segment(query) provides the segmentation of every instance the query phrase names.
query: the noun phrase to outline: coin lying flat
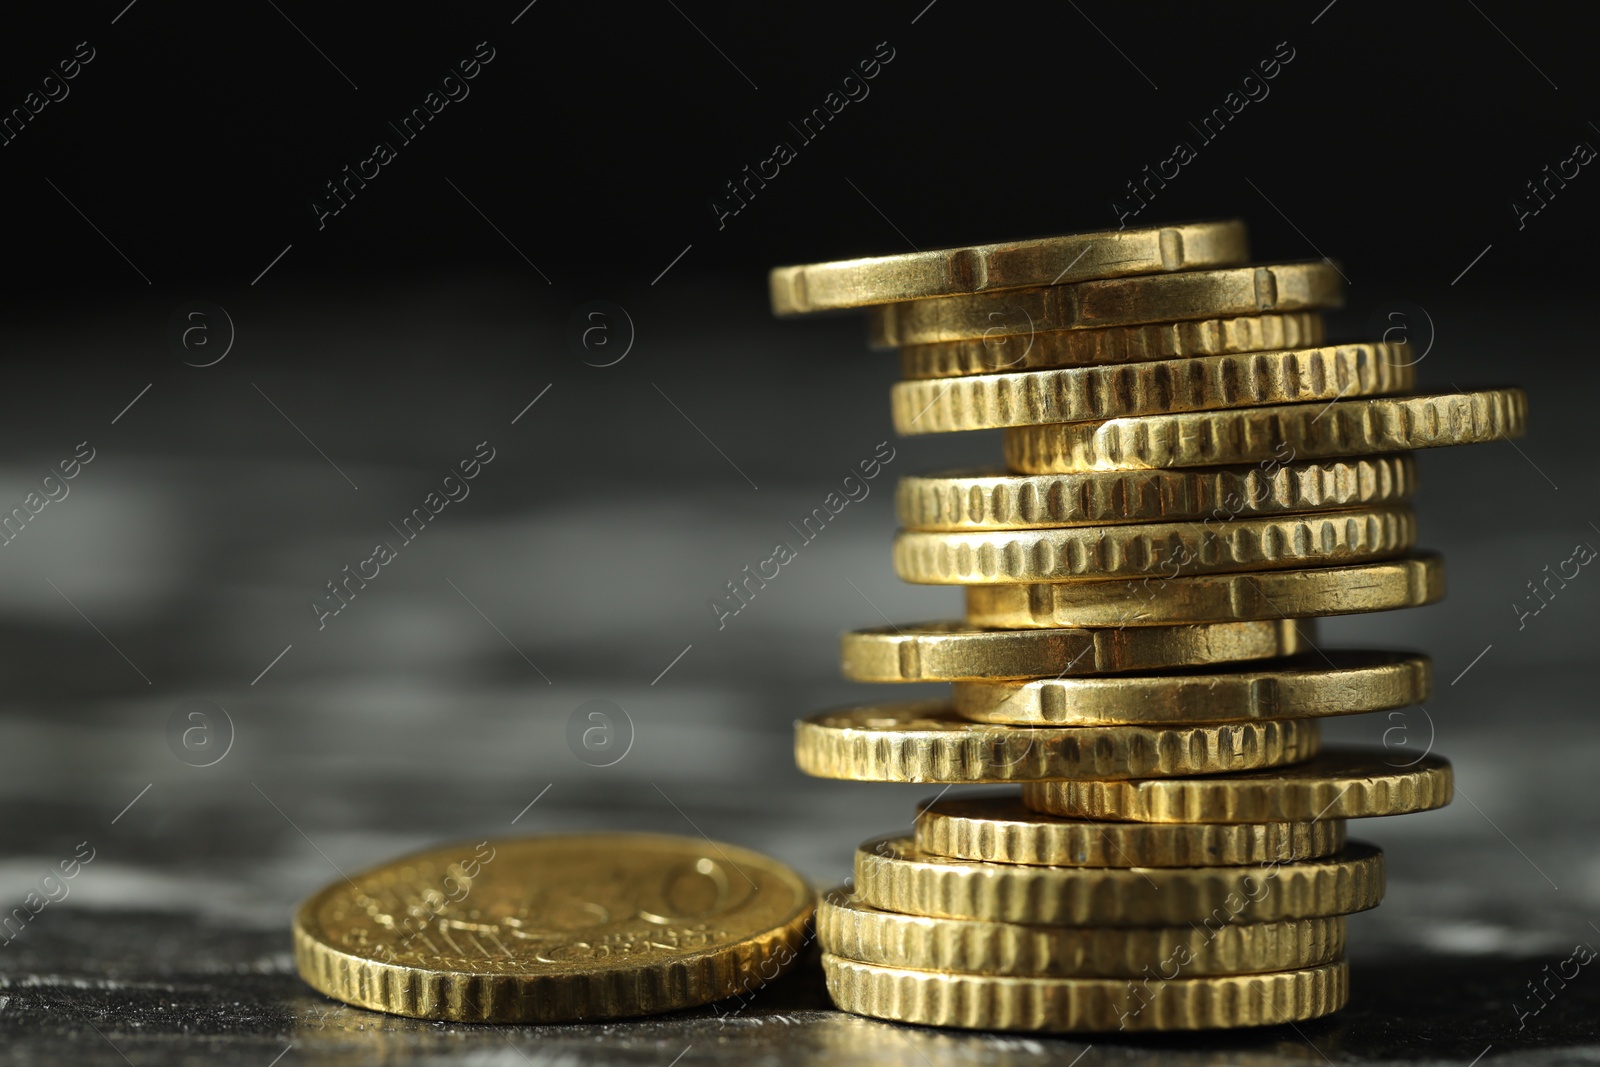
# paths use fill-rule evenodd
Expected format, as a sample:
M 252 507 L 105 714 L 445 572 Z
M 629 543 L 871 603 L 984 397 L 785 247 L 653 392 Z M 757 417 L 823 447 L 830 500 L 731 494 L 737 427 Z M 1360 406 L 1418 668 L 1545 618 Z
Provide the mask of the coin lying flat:
M 902 381 L 891 388 L 891 409 L 896 431 L 909 435 L 1101 420 L 1138 415 L 1289 404 L 1396 393 L 1414 385 L 1414 361 L 1403 344 L 1362 343 L 1268 352 L 1241 353 L 1114 365 L 1000 373 L 961 378 Z
M 907 346 L 901 349 L 901 370 L 903 378 L 913 380 L 1103 364 L 1123 363 L 1242 352 L 1299 348 L 1321 344 L 1326 333 L 1322 316 L 1312 311 L 1086 329 L 1066 330 L 1021 335 L 1001 334 L 971 339 Z
M 1199 1030 L 1212 1028 L 1280 1025 L 1320 1017 L 1341 1009 L 1348 1000 L 1348 968 L 1342 961 L 1304 969 L 1261 974 L 1145 979 L 1029 978 L 945 973 L 872 965 L 824 953 L 823 962 L 830 997 L 842 1010 L 879 1019 L 931 1026 L 1005 1031 L 1066 1032 Z
M 823 310 L 866 306 L 957 294 L 1042 286 L 1099 278 L 1237 264 L 1248 260 L 1247 230 L 1238 219 L 1163 227 L 1105 231 L 776 268 L 768 275 L 773 314 L 783 317 Z
M 1297 654 L 1315 640 L 1312 621 L 1298 623 L 1281 619 L 1274 621 L 1170 626 L 1115 630 L 1014 630 L 976 629 L 959 622 L 927 623 L 844 633 L 841 640 L 842 670 L 847 679 L 865 682 L 919 682 L 1111 673 L 1262 659 Z
M 331 884 L 303 903 L 294 921 L 295 956 L 301 978 L 323 993 L 357 1006 L 420 1018 L 495 1023 L 537 1023 L 603 1019 L 678 1010 L 757 988 L 797 962 L 814 906 L 814 891 L 790 869 L 753 851 L 698 839 L 642 834 L 590 834 L 494 840 L 423 851 Z
M 1387 507 L 1237 519 L 1212 525 L 1190 522 L 963 532 L 900 531 L 894 542 L 894 566 L 899 577 L 911 583 L 982 585 L 1106 580 L 1121 577 L 1153 577 L 1164 580 L 1190 575 L 1338 565 L 1392 557 L 1411 549 L 1416 537 L 1415 514 L 1407 504 Z
M 1043 288 L 953 296 L 875 307 L 869 313 L 869 343 L 880 348 L 1049 331 L 1334 308 L 1343 305 L 1343 283 L 1336 266 L 1318 261 L 1146 275 L 1080 282 Z
M 896 490 L 896 507 L 901 524 L 908 529 L 962 531 L 1118 524 L 1192 520 L 1213 528 L 1242 517 L 1393 505 L 1408 501 L 1417 489 L 1416 466 L 1410 455 L 1393 455 L 1351 459 L 1335 459 L 1265 466 L 1020 475 L 978 470 L 902 477 Z
M 940 798 L 920 808 L 915 825 L 915 847 L 925 855 L 1003 864 L 1098 867 L 1187 867 L 1266 864 L 1324 857 L 1342 851 L 1346 840 L 1344 819 L 1243 824 L 1161 824 L 1096 821 L 1060 818 L 1029 810 L 1013 791 L 1004 794 Z
M 1279 971 L 1329 963 L 1342 957 L 1346 935 L 1343 916 L 1261 923 L 1230 923 L 1211 929 L 1202 925 L 1146 928 L 1045 926 L 907 915 L 871 908 L 840 888 L 821 895 L 817 916 L 818 941 L 825 952 L 862 963 L 922 970 L 1028 977 L 1140 977 L 1164 972 L 1192 976 Z
M 863 843 L 855 854 L 855 894 L 863 903 L 882 910 L 914 915 L 1070 926 L 1137 926 L 1222 925 L 1344 915 L 1376 907 L 1384 893 L 1384 856 L 1377 847 L 1352 841 L 1336 856 L 1250 867 L 1118 868 L 1010 866 L 938 857 L 919 852 L 908 837 L 889 837 Z
M 1285 619 L 1383 611 L 1434 603 L 1444 596 L 1443 558 L 1433 553 L 1418 553 L 1401 559 L 1334 567 L 1114 581 L 1086 581 L 967 587 L 966 618 L 970 626 L 1002 628 L 1098 627 L 1137 627 L 1250 619 Z
M 1412 813 L 1446 806 L 1453 794 L 1453 770 L 1447 761 L 1432 754 L 1410 759 L 1379 751 L 1333 746 L 1306 762 L 1267 773 L 1115 784 L 1080 782 L 1030 783 L 1023 788 L 1023 803 L 1038 811 L 1072 817 L 1170 823 L 1216 822 L 1231 823 L 1329 818 L 1358 818 Z
M 1294 659 L 1173 674 L 1143 674 L 1119 677 L 1045 678 L 1024 681 L 956 683 L 952 695 L 955 711 L 971 721 L 1024 726 L 1055 725 L 1170 724 L 1347 715 L 1405 707 L 1428 699 L 1431 681 L 1430 660 L 1422 655 L 1374 651 L 1332 650 L 1302 654 Z
M 824 713 L 796 722 L 795 761 L 801 772 L 817 777 L 867 781 L 942 783 L 1032 782 L 1068 778 L 1132 778 L 1202 774 L 1280 766 L 1307 759 L 1317 751 L 1319 736 L 1316 720 L 1277 720 L 1158 729 L 1132 726 L 1052 728 L 1007 727 L 968 722 L 943 703 L 923 702 L 867 706 Z
M 1508 388 L 1433 394 L 1340 400 L 1327 404 L 1295 404 L 1221 411 L 1137 416 L 1100 422 L 1021 427 L 1005 430 L 1004 450 L 1007 467 L 1017 472 L 1033 473 L 1204 466 L 1362 455 L 1487 442 L 1524 435 L 1528 407 L 1523 390 Z

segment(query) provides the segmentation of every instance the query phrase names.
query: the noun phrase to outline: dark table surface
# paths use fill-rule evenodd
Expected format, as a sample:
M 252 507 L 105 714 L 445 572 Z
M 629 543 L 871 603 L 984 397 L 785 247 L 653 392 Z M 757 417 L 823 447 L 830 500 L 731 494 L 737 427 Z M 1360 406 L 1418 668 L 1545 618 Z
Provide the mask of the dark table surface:
M 1583 337 L 1581 304 L 1536 292 L 1521 299 L 1518 321 L 1469 303 L 1432 309 L 1444 339 L 1419 369 L 1424 383 L 1518 380 L 1531 390 L 1533 430 L 1524 441 L 1423 455 L 1422 541 L 1447 553 L 1452 595 L 1439 607 L 1329 621 L 1324 645 L 1420 648 L 1435 656 L 1437 693 L 1423 710 L 1331 722 L 1326 736 L 1449 755 L 1461 789 L 1447 810 L 1355 827 L 1389 853 L 1387 900 L 1350 923 L 1351 1006 L 1330 1019 L 1248 1033 L 1083 1040 L 959 1033 L 886 1025 L 831 1010 L 814 960 L 727 1021 L 710 1009 L 605 1025 L 507 1028 L 423 1023 L 342 1006 L 305 987 L 293 969 L 287 923 L 295 903 L 329 880 L 420 846 L 492 835 L 624 828 L 712 836 L 772 853 L 823 886 L 843 881 L 858 841 L 909 826 L 915 802 L 936 789 L 805 780 L 790 762 L 790 721 L 823 706 L 882 695 L 837 680 L 835 632 L 848 627 L 956 614 L 955 592 L 901 585 L 889 567 L 893 477 L 999 458 L 993 434 L 903 441 L 868 499 L 854 504 L 722 630 L 706 602 L 886 439 L 891 358 L 864 353 L 855 322 L 772 323 L 759 286 L 680 285 L 671 299 L 633 307 L 640 343 L 614 368 L 585 367 L 523 290 L 493 279 L 370 290 L 331 303 L 312 291 L 236 308 L 238 351 L 212 369 L 119 367 L 104 355 L 151 330 L 147 306 L 109 307 L 87 318 L 49 307 L 8 327 L 12 350 L 95 353 L 94 374 L 19 364 L 0 498 L 21 500 L 46 469 L 88 440 L 95 458 L 0 554 L 0 649 L 8 679 L 0 720 L 0 899 L 16 908 L 49 870 L 81 850 L 94 858 L 0 950 L 0 1063 L 152 1064 L 473 1063 L 908 1063 L 1593 1063 L 1600 1060 L 1600 973 L 1589 967 L 1539 1001 L 1530 990 L 1582 944 L 1600 944 L 1595 636 L 1600 589 L 1581 576 L 1521 627 L 1511 605 L 1580 541 L 1600 542 L 1589 410 L 1598 382 L 1594 362 L 1505 358 Z M 497 451 L 471 489 L 321 630 L 308 603 L 485 439 Z M 597 698 L 626 710 L 633 745 L 615 766 L 590 767 L 567 746 L 568 716 Z M 207 706 L 227 750 L 210 767 L 185 764 L 168 743 L 174 714 Z

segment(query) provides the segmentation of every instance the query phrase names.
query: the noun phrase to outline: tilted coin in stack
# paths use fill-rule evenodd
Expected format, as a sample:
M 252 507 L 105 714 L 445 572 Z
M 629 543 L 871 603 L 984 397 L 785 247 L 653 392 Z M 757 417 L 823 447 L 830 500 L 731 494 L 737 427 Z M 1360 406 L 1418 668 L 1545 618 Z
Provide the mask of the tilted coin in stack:
M 1329 341 L 1321 312 L 1342 306 L 1342 276 L 1331 262 L 1250 264 L 1241 222 L 1089 234 L 776 269 L 770 279 L 777 314 L 864 307 L 872 346 L 901 348 L 890 413 L 902 435 L 1001 429 L 1005 466 L 908 476 L 898 486 L 894 569 L 904 581 L 964 587 L 965 620 L 848 632 L 840 645 L 845 676 L 861 682 L 952 682 L 949 702 L 865 705 L 797 722 L 796 761 L 807 774 L 857 780 L 944 783 L 947 789 L 918 812 L 914 836 L 878 839 L 857 850 L 855 887 L 823 898 L 818 929 L 830 995 L 846 1011 L 921 1025 L 1048 1031 L 1183 1029 L 1270 1025 L 1336 1012 L 1348 998 L 1343 916 L 1377 905 L 1383 894 L 1382 852 L 1345 839 L 1345 819 L 1435 809 L 1451 797 L 1451 766 L 1431 753 L 1397 766 L 1370 752 L 1320 748 L 1316 724 L 1325 716 L 1388 712 L 1426 700 L 1432 679 L 1425 655 L 1319 648 L 1314 619 L 1431 604 L 1444 596 L 1443 560 L 1416 546 L 1414 450 L 1519 437 L 1526 429 L 1526 398 L 1517 388 L 1416 392 L 1416 354 L 1386 340 Z M 1009 794 L 946 795 L 964 783 L 1017 783 Z

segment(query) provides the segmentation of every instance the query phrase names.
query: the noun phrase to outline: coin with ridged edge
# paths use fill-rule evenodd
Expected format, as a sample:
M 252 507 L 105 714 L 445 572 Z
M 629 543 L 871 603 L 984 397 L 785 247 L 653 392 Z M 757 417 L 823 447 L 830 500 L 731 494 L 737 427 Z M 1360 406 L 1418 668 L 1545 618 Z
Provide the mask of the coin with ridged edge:
M 1409 455 L 1396 455 L 1244 467 L 1014 475 L 988 469 L 902 477 L 895 493 L 900 524 L 911 530 L 996 530 L 1197 520 L 1214 527 L 1242 517 L 1392 505 L 1407 502 L 1417 489 L 1416 465 Z
M 1392 557 L 1410 550 L 1416 539 L 1415 514 L 1407 504 L 1388 507 L 1238 519 L 1212 526 L 1193 522 L 962 532 L 901 531 L 895 538 L 893 556 L 897 576 L 911 583 L 978 585 L 1045 583 L 1153 576 L 1166 580 L 1190 575 L 1330 566 Z
M 1524 436 L 1527 417 L 1526 394 L 1520 389 L 1506 388 L 1446 393 L 1338 400 L 1327 404 L 1293 404 L 1219 411 L 1135 416 L 1095 422 L 1018 427 L 1005 430 L 1004 449 L 1006 466 L 1019 474 L 1205 466 L 1351 456 L 1480 443 Z
M 955 974 L 871 965 L 824 953 L 823 962 L 830 997 L 841 1010 L 878 1019 L 930 1026 L 983 1030 L 1037 1032 L 1178 1031 L 1278 1025 L 1317 1018 L 1341 1009 L 1348 1000 L 1348 967 L 1343 961 L 1304 969 L 1261 974 L 1138 979 L 1036 978 Z
M 863 843 L 855 854 L 855 894 L 864 904 L 883 910 L 915 915 L 1071 926 L 1167 926 L 1275 921 L 1349 914 L 1378 906 L 1384 891 L 1384 854 L 1375 846 L 1352 841 L 1337 855 L 1288 863 L 1180 868 L 1107 868 L 1001 865 L 933 856 L 917 850 L 909 837 L 887 837 Z
M 1401 708 L 1428 699 L 1432 677 L 1428 657 L 1415 654 L 1340 649 L 1302 655 L 1291 660 L 1171 674 L 1142 674 L 1118 677 L 1044 678 L 1024 681 L 956 683 L 951 696 L 956 712 L 972 721 L 1023 726 L 1052 725 L 1172 724 L 1347 715 Z
M 1358 818 L 1405 814 L 1439 808 L 1449 803 L 1453 793 L 1453 769 L 1446 759 L 1428 754 L 1410 760 L 1381 750 L 1333 746 L 1304 763 L 1265 774 L 1248 773 L 1213 777 L 1108 784 L 1089 782 L 1029 783 L 1023 787 L 1023 803 L 1034 810 L 1071 817 L 1163 823 L 1238 823 L 1325 818 Z
M 1342 566 L 1232 574 L 967 587 L 966 620 L 973 627 L 1044 629 L 1059 627 L 1128 628 L 1235 620 L 1301 618 L 1393 610 L 1438 602 L 1445 592 L 1443 561 L 1436 553 L 1419 552 L 1401 559 Z
M 1328 262 L 1314 261 L 1114 278 L 1041 288 L 945 297 L 876 307 L 869 312 L 869 343 L 879 348 L 1060 330 L 1227 317 L 1268 312 L 1289 312 L 1336 308 L 1343 304 L 1343 282 L 1337 268 Z
M 933 783 L 1035 782 L 1071 778 L 1118 779 L 1205 774 L 1283 766 L 1308 759 L 1317 751 L 1320 736 L 1316 720 L 1268 720 L 1242 723 L 1161 728 L 1133 726 L 1052 728 L 996 726 L 962 720 L 946 703 L 922 702 L 873 705 L 826 712 L 795 723 L 795 764 L 805 775 L 846 780 Z
M 907 915 L 871 908 L 840 888 L 821 895 L 817 915 L 818 941 L 824 952 L 859 962 L 921 970 L 1028 977 L 1142 977 L 1170 970 L 1190 976 L 1280 971 L 1323 964 L 1342 958 L 1345 940 L 1345 920 L 1341 916 L 1274 922 L 1139 928 L 1048 926 Z
M 1239 219 L 1095 232 L 775 268 L 768 275 L 773 314 L 783 317 L 824 310 L 859 307 L 958 294 L 1043 286 L 1081 280 L 1239 264 L 1249 259 L 1246 227 Z
M 1100 420 L 1138 415 L 1289 404 L 1388 394 L 1412 388 L 1415 360 L 1404 344 L 1381 343 L 1348 344 L 1281 351 L 1230 354 L 1104 366 L 1002 373 L 962 378 L 899 382 L 891 388 L 891 411 L 897 433 L 911 435 Z
M 921 682 L 1113 673 L 1264 659 L 1297 654 L 1315 641 L 1314 621 L 1272 621 L 1093 630 L 1009 630 L 972 628 L 960 622 L 925 623 L 848 632 L 841 639 L 841 668 L 848 679 L 865 682 Z
M 920 807 L 915 826 L 915 847 L 924 854 L 1000 864 L 1100 867 L 1167 867 L 1234 866 L 1295 861 L 1332 855 L 1344 849 L 1346 838 L 1344 819 L 1244 824 L 1151 824 L 1067 819 L 1035 812 L 1024 806 L 1015 791 L 1002 794 L 941 797 Z
M 1001 334 L 996 336 L 902 347 L 900 355 L 902 378 L 915 380 L 1078 366 L 1172 359 L 1192 356 L 1298 348 L 1320 344 L 1326 335 L 1323 317 L 1316 312 L 1298 312 L 1036 333 L 1020 336 Z
M 607 833 L 494 840 L 444 847 L 413 854 L 331 884 L 303 903 L 294 920 L 295 957 L 300 974 L 314 989 L 356 1006 L 419 1018 L 494 1023 L 543 1023 L 615 1018 L 677 1010 L 752 991 L 797 963 L 814 907 L 815 893 L 794 871 L 754 851 L 699 839 L 643 834 Z

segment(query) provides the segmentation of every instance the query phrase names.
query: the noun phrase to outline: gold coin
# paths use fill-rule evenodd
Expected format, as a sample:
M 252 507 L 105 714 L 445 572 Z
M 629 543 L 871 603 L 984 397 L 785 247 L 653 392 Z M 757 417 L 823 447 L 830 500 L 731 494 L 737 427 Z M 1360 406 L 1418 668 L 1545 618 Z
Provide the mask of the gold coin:
M 781 317 L 829 309 L 850 308 L 958 294 L 1043 286 L 1089 279 L 1237 264 L 1248 261 L 1247 229 L 1240 220 L 1225 220 L 1164 227 L 1081 233 L 1046 238 L 775 268 L 768 277 L 773 313 Z
M 1073 926 L 1175 926 L 1196 923 L 1208 926 L 1344 915 L 1373 908 L 1381 901 L 1384 889 L 1384 854 L 1374 846 L 1352 841 L 1336 856 L 1252 867 L 1216 866 L 1185 868 L 1105 868 L 1002 865 L 930 856 L 917 850 L 909 837 L 889 837 L 863 843 L 855 854 L 855 894 L 863 903 L 882 910 L 925 916 Z
M 1101 422 L 1012 428 L 1005 431 L 1005 460 L 1012 470 L 1029 473 L 1205 466 L 1360 455 L 1476 443 L 1523 436 L 1526 426 L 1526 396 L 1521 389 L 1509 388 L 1435 394 L 1341 400 L 1326 404 L 1298 404 L 1208 412 L 1138 416 Z
M 1243 517 L 1390 505 L 1409 501 L 1417 485 L 1415 462 L 1407 454 L 1350 459 L 1339 458 L 1281 465 L 1213 468 L 1018 475 L 978 470 L 901 478 L 895 500 L 900 521 L 907 529 L 963 531 L 1201 520 L 1209 527 Z
M 1407 558 L 1337 567 L 1117 581 L 1082 581 L 1019 585 L 968 587 L 966 621 L 974 627 L 1017 628 L 1083 627 L 1138 627 L 1251 619 L 1278 619 L 1385 611 L 1437 602 L 1444 594 L 1443 561 L 1436 553 L 1417 553 Z
M 1185 673 L 956 683 L 952 696 L 956 712 L 971 721 L 1024 726 L 1055 725 L 1171 724 L 1345 715 L 1400 708 L 1426 700 L 1430 693 L 1430 662 L 1426 656 L 1391 652 L 1336 650 L 1258 665 L 1219 667 Z
M 1312 311 L 1086 329 L 1063 330 L 1020 335 L 1000 334 L 973 339 L 907 346 L 901 349 L 901 374 L 906 379 L 927 379 L 1062 367 L 1172 359 L 1184 357 L 1307 347 L 1320 344 L 1326 335 L 1322 316 Z
M 922 854 L 993 863 L 1085 867 L 1189 867 L 1289 862 L 1332 855 L 1345 848 L 1345 820 L 1240 824 L 1150 824 L 1063 819 L 1026 809 L 1016 792 L 1001 794 L 939 798 L 921 807 L 915 823 L 915 846 Z
M 1137 415 L 1288 404 L 1387 394 L 1409 389 L 1414 383 L 1414 359 L 1403 344 L 1365 343 L 1278 351 L 1231 354 L 1115 365 L 1000 373 L 961 378 L 902 381 L 891 388 L 891 408 L 896 431 L 908 435 L 1101 420 Z
M 1072 329 L 1336 308 L 1343 304 L 1343 285 L 1338 270 L 1328 262 L 1316 261 L 1116 278 L 1042 288 L 953 296 L 880 306 L 869 311 L 869 343 L 879 348 Z
M 1167 1031 L 1280 1025 L 1324 1016 L 1342 1008 L 1348 1000 L 1348 967 L 1343 961 L 1304 969 L 1261 974 L 1140 979 L 1034 978 L 955 974 L 871 965 L 824 953 L 823 962 L 830 998 L 843 1011 L 885 1020 L 922 1025 L 997 1031 L 1056 1032 Z
M 1212 526 L 1194 522 L 962 532 L 900 531 L 894 541 L 894 566 L 899 577 L 911 583 L 983 585 L 1101 580 L 1125 576 L 1149 576 L 1164 580 L 1190 575 L 1335 565 L 1397 556 L 1415 545 L 1415 515 L 1408 505 L 1379 508 L 1238 519 Z
M 1187 976 L 1280 971 L 1328 963 L 1343 957 L 1346 920 L 1341 916 L 1279 922 L 1228 924 L 1213 930 L 1199 926 L 1137 928 L 1045 926 L 907 915 L 874 909 L 839 888 L 821 895 L 817 915 L 818 940 L 824 952 L 862 963 L 911 969 L 1025 977 L 1139 977 L 1181 972 Z
M 1305 760 L 1317 751 L 1319 736 L 1316 720 L 1268 720 L 1234 724 L 1157 728 L 1131 726 L 1052 728 L 1019 728 L 963 721 L 946 704 L 922 702 L 866 706 L 823 713 L 796 723 L 795 762 L 803 773 L 817 777 L 865 781 L 940 783 L 1000 783 L 1072 778 L 1137 778 L 1188 775 L 1281 766 Z
M 861 682 L 926 682 L 1110 673 L 1264 659 L 1295 654 L 1316 640 L 1312 623 L 1283 620 L 1111 630 L 991 630 L 971 628 L 960 622 L 939 622 L 846 632 L 840 641 L 843 676 Z
M 1073 817 L 1167 823 L 1241 823 L 1328 818 L 1356 818 L 1403 814 L 1439 808 L 1449 803 L 1453 792 L 1453 771 L 1447 760 L 1430 755 L 1409 759 L 1378 751 L 1333 746 L 1305 763 L 1264 774 L 1243 774 L 1212 778 L 1130 783 L 1055 782 L 1024 785 L 1022 802 L 1037 811 Z
M 495 1023 L 543 1023 L 614 1018 L 678 1010 L 753 990 L 797 963 L 814 906 L 814 891 L 790 869 L 753 851 L 703 840 L 656 835 L 610 833 L 494 840 L 420 852 L 331 884 L 304 902 L 294 920 L 295 957 L 301 977 L 320 992 L 354 1005 L 418 1018 Z

